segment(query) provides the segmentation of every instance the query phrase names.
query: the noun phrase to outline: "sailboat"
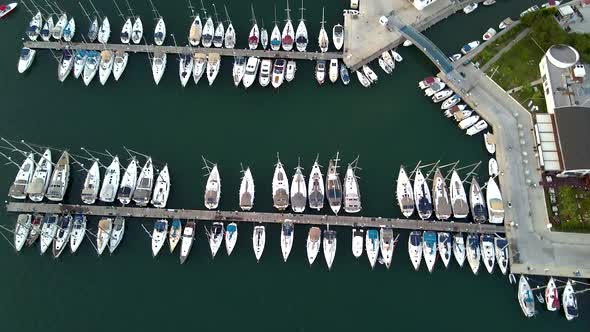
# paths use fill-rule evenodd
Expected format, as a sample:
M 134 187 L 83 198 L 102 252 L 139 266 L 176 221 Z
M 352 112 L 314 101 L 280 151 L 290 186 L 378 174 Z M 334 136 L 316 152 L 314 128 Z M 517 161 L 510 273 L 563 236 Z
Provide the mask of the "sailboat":
M 225 244 L 228 257 L 229 256 L 230 256 L 233 251 L 234 248 L 237 241 L 238 233 L 238 228 L 236 223 L 229 223 L 227 227 L 225 233 Z
M 296 71 L 296 64 L 295 60 L 289 60 L 288 62 L 287 60 L 287 65 L 286 70 L 285 79 L 287 82 L 291 82 L 294 79 Z
M 28 27 L 26 33 L 28 38 L 32 41 L 36 41 L 38 37 L 40 34 L 43 24 L 43 19 L 42 15 L 40 11 L 39 11 L 30 19 Z
M 349 163 L 345 177 L 343 192 L 343 196 L 344 210 L 348 213 L 356 213 L 360 212 L 362 207 L 361 202 L 361 196 L 357 178 L 355 174 L 356 162 L 354 167 Z
M 453 255 L 459 266 L 461 267 L 465 264 L 464 263 L 466 257 L 465 246 L 465 242 L 464 237 L 462 233 L 455 233 L 453 236 L 452 247 L 453 245 Z
M 208 176 L 205 191 L 204 199 L 204 203 L 207 209 L 216 209 L 219 203 L 221 192 L 221 187 L 220 176 L 217 165 L 215 163 Z
M 322 8 L 322 17 L 321 26 L 318 38 L 318 44 L 321 51 L 323 53 L 327 52 L 329 45 L 329 41 L 327 33 L 324 27 L 325 22 L 324 17 L 324 8 Z
M 412 187 L 409 179 L 407 175 L 403 166 L 400 166 L 396 187 L 396 197 L 400 208 L 403 215 L 407 218 L 411 217 L 414 211 L 414 197 Z
M 326 183 L 325 187 L 326 191 L 326 196 L 332 210 L 337 215 L 341 207 L 342 201 L 342 188 L 338 172 L 337 172 L 339 157 L 338 159 L 339 153 L 337 152 L 336 158 L 330 160 L 326 177 Z
M 134 44 L 139 44 L 141 41 L 143 37 L 143 25 L 140 17 L 138 15 L 133 23 L 131 39 Z
M 324 204 L 324 185 L 323 176 L 321 172 L 320 166 L 318 163 L 318 158 L 316 158 L 309 178 L 308 186 L 308 190 L 309 204 L 310 208 L 315 209 L 318 211 L 322 209 Z
M 254 82 L 255 81 L 258 70 L 259 62 L 260 60 L 256 57 L 249 57 L 247 61 L 243 79 L 243 84 L 246 89 L 251 86 Z
M 179 78 L 182 86 L 185 87 L 191 77 L 193 72 L 194 62 L 192 54 L 188 53 L 187 53 L 180 56 L 179 69 Z
M 477 223 L 484 223 L 487 219 L 487 213 L 486 202 L 484 199 L 483 193 L 474 175 L 472 179 L 470 186 L 470 194 L 469 198 L 472 216 L 474 221 Z
M 110 76 L 112 72 L 114 62 L 114 58 L 113 53 L 111 50 L 103 50 L 101 53 L 101 60 L 99 68 L 99 79 L 101 84 L 104 85 Z
M 239 204 L 241 209 L 245 211 L 251 210 L 253 206 L 255 194 L 255 189 L 253 177 L 249 167 L 244 171 L 240 186 L 239 195 Z
M 31 200 L 34 202 L 38 202 L 42 201 L 49 186 L 50 180 L 52 173 L 53 165 L 51 159 L 51 150 L 46 149 L 44 153 L 40 158 L 36 168 L 33 173 L 32 178 L 27 187 L 26 192 Z
M 61 216 L 58 226 L 58 231 L 53 242 L 53 248 L 52 252 L 54 258 L 58 258 L 67 246 L 69 242 L 70 237 L 73 223 L 72 224 L 72 219 L 71 215 Z
M 287 17 L 285 26 L 283 29 L 281 42 L 282 40 L 282 46 L 283 50 L 287 51 L 291 51 L 293 49 L 294 37 L 294 29 L 290 16 L 289 2 L 287 1 L 287 6 L 286 11 Z
M 43 27 L 40 32 L 40 35 L 43 41 L 49 41 L 54 27 L 53 17 L 50 14 L 49 16 L 44 23 Z
M 76 26 L 75 21 L 73 17 L 71 17 L 65 27 L 63 33 L 63 37 L 64 41 L 69 42 L 71 41 L 75 34 Z
M 264 250 L 266 237 L 265 234 L 265 226 L 261 225 L 258 225 L 254 227 L 252 238 L 253 246 L 253 248 L 257 262 L 259 262 L 261 257 Z
M 305 52 L 308 42 L 308 35 L 307 31 L 303 14 L 304 11 L 303 0 L 302 1 L 301 7 L 300 9 L 301 13 L 301 17 L 296 31 L 295 38 L 296 46 L 298 51 L 301 52 Z
M 202 23 L 199 14 L 195 12 L 190 1 L 189 2 L 189 8 L 191 12 L 193 19 L 189 31 L 188 40 L 190 45 L 194 47 L 198 46 L 201 40 L 203 29 Z M 192 240 L 191 243 L 192 246 Z
M 253 50 L 257 48 L 258 47 L 259 39 L 259 31 L 254 12 L 253 6 L 251 6 L 252 12 L 252 23 L 253 25 L 250 31 L 248 39 L 248 44 L 250 49 Z
M 341 24 L 337 24 L 333 27 L 332 36 L 333 41 L 335 48 L 340 51 L 342 47 L 344 42 L 344 29 L 342 25 Z
M 172 222 L 170 229 L 168 238 L 169 242 L 170 252 L 173 253 L 176 246 L 177 246 L 181 239 L 182 233 L 182 224 L 180 220 L 175 218 Z
M 292 181 L 290 193 L 291 197 L 290 198 L 292 210 L 297 213 L 301 213 L 305 210 L 307 203 L 307 190 L 304 176 L 302 172 L 302 168 L 299 163 L 297 167 Z
M 379 232 L 374 229 L 369 229 L 366 233 L 365 245 L 365 249 L 371 268 L 373 269 L 377 261 L 379 254 L 379 250 L 380 246 L 379 242 Z
M 518 291 L 518 297 L 519 303 L 523 312 L 526 317 L 533 317 L 535 314 L 535 299 L 532 291 L 525 277 L 521 275 L 519 280 Z
M 419 268 L 420 264 L 422 260 L 423 251 L 422 244 L 422 235 L 420 231 L 412 231 L 409 236 L 408 241 L 408 252 L 411 262 L 416 272 Z
M 99 29 L 97 38 L 99 43 L 106 44 L 108 41 L 110 37 L 111 30 L 110 23 L 108 17 L 105 16 L 103 19 Z
M 451 203 L 453 214 L 455 218 L 466 218 L 469 212 L 469 206 L 467 200 L 467 196 L 461 180 L 457 172 L 454 169 L 450 180 L 450 195 Z
M 9 190 L 9 196 L 15 199 L 25 199 L 28 187 L 32 180 L 33 176 L 35 172 L 35 164 L 34 157 L 33 153 L 29 153 L 27 157 L 20 166 L 14 181 Z
M 439 255 L 446 269 L 448 265 L 451 259 L 452 249 L 452 239 L 450 233 L 444 232 L 437 232 L 437 239 Z
M 336 83 L 338 79 L 339 66 L 338 65 L 338 59 L 331 59 L 329 65 L 329 78 L 332 83 Z
M 165 219 L 159 219 L 154 223 L 154 227 L 151 238 L 152 238 L 151 249 L 152 247 L 152 257 L 156 257 L 166 241 L 168 230 L 168 221 Z
M 152 61 L 152 68 L 153 78 L 156 84 L 157 86 L 163 76 L 166 67 L 167 61 L 167 53 L 158 52 L 154 53 Z
M 371 85 L 371 81 L 367 78 L 361 70 L 357 70 L 356 72 L 357 78 L 363 87 L 367 88 L 368 87 Z
M 148 203 L 151 196 L 154 177 L 153 166 L 151 157 L 149 157 L 146 162 L 142 168 L 137 181 L 137 185 L 131 196 L 134 202 L 139 206 L 146 206 Z
M 211 229 L 207 232 L 212 258 L 214 258 L 220 247 L 222 242 L 223 242 L 224 232 L 224 227 L 223 223 L 219 222 L 214 222 L 212 225 Z
M 378 79 L 378 77 L 374 71 L 367 65 L 363 65 L 362 68 L 362 70 L 366 78 L 372 83 L 377 83 Z
M 195 84 L 198 84 L 199 81 L 202 76 L 206 70 L 206 64 L 207 62 L 206 55 L 202 53 L 195 53 L 193 56 L 194 61 L 193 72 L 193 79 Z
M 576 294 L 572 285 L 572 281 L 568 280 L 563 292 L 562 297 L 564 311 L 566 318 L 568 321 L 578 317 L 578 306 L 576 296 Z
M 390 74 L 393 72 L 393 68 L 390 67 L 385 61 L 382 56 L 380 58 L 379 56 L 378 63 L 379 65 L 386 74 Z M 383 52 L 384 54 L 388 54 L 388 52 Z
M 123 238 L 125 229 L 125 218 L 121 217 L 122 216 L 117 216 L 114 221 L 113 223 L 113 227 L 110 235 L 109 244 L 109 251 L 111 255 L 114 252 L 121 242 Z
M 422 240 L 423 252 L 423 256 L 429 272 L 432 273 L 436 261 L 437 253 L 437 237 L 436 232 L 432 231 L 424 231 Z
M 138 177 L 137 164 L 137 160 L 133 157 L 126 169 L 120 182 L 120 187 L 118 193 L 118 199 L 121 204 L 125 205 L 129 204 L 133 196 L 133 194 L 136 188 Z
M 328 229 L 324 231 L 323 244 L 323 249 L 325 260 L 329 270 L 331 270 L 335 256 L 336 252 L 337 244 L 337 240 L 336 231 Z
M 274 62 L 274 66 L 272 72 L 272 86 L 275 88 L 279 88 L 282 84 L 284 80 L 284 76 L 286 67 L 286 60 L 282 59 L 276 59 Z
M 269 39 L 268 31 L 267 30 L 264 26 L 264 22 L 262 19 L 262 23 L 260 27 L 260 42 L 262 49 L 266 50 L 268 45 Z
M 152 205 L 157 208 L 163 208 L 166 206 L 170 190 L 171 183 L 170 182 L 170 177 L 168 167 L 169 166 L 165 165 L 159 174 L 154 185 L 153 194 L 151 201 Z
M 474 274 L 477 274 L 479 269 L 481 259 L 480 244 L 479 237 L 475 234 L 468 234 L 467 237 L 466 253 L 468 262 Z
M 558 290 L 553 277 L 552 276 L 549 280 L 545 289 L 545 300 L 546 306 L 548 311 L 557 311 L 561 306 L 560 307 L 559 295 Z
M 120 34 L 120 39 L 123 44 L 129 44 L 131 39 L 131 35 L 133 24 L 132 26 L 131 18 L 127 17 L 125 21 Z
M 154 40 L 155 44 L 159 46 L 163 45 L 164 42 L 166 37 L 166 27 L 165 22 L 163 18 L 159 13 L 153 4 L 150 0 L 150 4 L 152 5 L 152 9 L 156 17 L 157 21 L 154 30 Z
M 494 178 L 490 177 L 487 184 L 486 192 L 487 206 L 488 208 L 489 222 L 493 224 L 499 224 L 503 223 L 504 215 L 504 210 L 502 198 L 500 190 L 495 181 Z
M 186 260 L 192 248 L 195 236 L 196 224 L 194 221 L 188 221 L 185 226 L 183 232 L 181 243 L 180 256 L 180 263 L 183 264 Z
M 439 168 L 437 168 L 433 179 L 433 186 L 432 190 L 433 194 L 434 208 L 436 217 L 440 220 L 447 220 L 451 215 L 451 205 L 445 180 Z
M 480 250 L 482 257 L 483 262 L 486 269 L 492 275 L 495 262 L 494 241 L 492 235 L 484 235 L 482 234 L 480 238 L 480 244 L 481 248 Z
M 280 211 L 284 211 L 288 207 L 289 203 L 289 185 L 287 176 L 279 157 L 277 156 L 277 161 L 274 172 L 272 184 L 273 202 L 273 206 Z
M 362 254 L 364 250 L 363 247 L 364 243 L 364 230 L 362 229 L 353 228 L 352 231 L 352 251 L 355 258 L 359 258 Z
M 326 70 L 326 61 L 324 60 L 319 60 L 316 62 L 315 73 L 315 78 L 319 85 L 323 84 L 325 80 Z
M 217 27 L 215 28 L 213 40 L 213 45 L 218 48 L 222 47 L 225 35 L 225 29 L 223 23 L 219 20 L 218 15 L 215 4 L 213 4 L 215 19 L 217 22 Z
M 235 57 L 234 58 L 234 62 L 233 66 L 232 73 L 234 84 L 237 88 L 238 87 L 242 80 L 245 74 L 246 64 L 246 58 L 242 56 L 237 56 Z
M 58 80 L 63 83 L 70 73 L 73 67 L 74 60 L 73 57 L 73 52 L 71 49 L 67 48 L 62 51 L 62 53 L 58 66 Z
M 417 169 L 415 174 L 414 181 L 414 191 L 416 208 L 421 219 L 425 220 L 430 218 L 432 213 L 432 201 L 430 191 L 427 184 L 426 180 L 422 174 L 421 170 Z
M 120 181 L 120 164 L 119 159 L 116 155 L 106 171 L 103 182 L 100 192 L 99 197 L 100 201 L 109 203 L 114 202 L 119 185 Z
M 306 242 L 306 249 L 307 253 L 308 261 L 311 266 L 315 260 L 320 249 L 321 243 L 321 230 L 317 227 L 311 227 L 308 233 L 308 236 Z
M 14 231 L 14 246 L 16 251 L 20 251 L 24 245 L 28 237 L 31 228 L 32 216 L 29 214 L 20 214 L 17 219 Z
M 83 71 L 86 63 L 88 52 L 89 51 L 83 50 L 76 50 L 74 57 L 74 63 L 73 72 L 75 79 L 79 78 Z
M 82 5 L 79 2 L 79 4 L 83 11 L 89 22 L 89 27 L 87 32 L 87 36 L 88 40 L 92 43 L 97 39 L 99 26 L 98 25 L 98 20 L 97 16 L 93 16 L 92 20 Z
M 278 26 L 278 22 L 276 16 L 276 6 L 275 4 L 274 11 L 274 26 L 271 34 L 270 45 L 271 50 L 276 51 L 280 50 L 282 37 L 280 29 Z
M 272 71 L 272 60 L 268 59 L 264 59 L 261 61 L 259 77 L 259 82 L 262 87 L 265 87 L 270 83 Z
M 96 239 L 97 243 L 96 242 L 96 247 L 98 255 L 102 255 L 102 254 L 110 241 L 110 238 L 112 230 L 112 225 L 113 221 L 112 218 L 104 218 L 99 220 L 98 227 L 98 231 Z
M 98 196 L 99 191 L 100 187 L 100 172 L 99 165 L 96 160 L 88 170 L 87 175 L 84 182 L 83 188 L 81 194 L 81 198 L 84 204 L 94 204 Z
M 56 165 L 51 178 L 49 185 L 47 189 L 46 197 L 51 201 L 62 201 L 64 197 L 69 181 L 70 174 L 69 155 L 68 151 L 64 151 L 61 156 Z
M 88 51 L 87 58 L 84 66 L 83 75 L 83 80 L 85 85 L 88 86 L 92 80 L 95 76 L 99 69 L 100 61 L 101 57 L 99 51 Z
M 236 39 L 236 33 L 231 20 L 228 13 L 227 9 L 224 4 L 224 9 L 226 14 L 226 18 L 228 25 L 227 29 L 225 32 L 225 39 L 224 44 L 225 48 L 232 49 L 235 47 Z
M 291 251 L 294 239 L 294 227 L 293 223 L 289 220 L 285 220 L 282 224 L 281 229 L 281 249 L 284 261 L 286 262 Z
M 209 53 L 207 59 L 207 78 L 210 86 L 212 85 L 218 74 L 219 73 L 220 65 L 221 58 L 219 53 Z
M 350 82 L 350 78 L 349 73 L 345 64 L 341 64 L 340 67 L 340 77 L 342 82 L 345 86 L 349 84 Z
M 61 40 L 63 36 L 63 33 L 68 21 L 67 16 L 66 14 L 62 12 L 54 26 L 52 31 L 52 35 L 53 39 L 57 40 Z
M 393 255 L 397 241 L 397 238 L 394 238 L 394 234 L 392 228 L 380 228 L 380 245 L 381 255 L 385 264 L 387 269 L 390 268 Z
M 58 222 L 59 216 L 56 214 L 52 214 L 50 215 L 46 215 L 43 220 L 40 235 L 40 253 L 42 256 L 45 252 L 51 245 L 57 233 L 58 229 Z
M 118 81 L 125 69 L 128 61 L 128 53 L 120 50 L 115 51 L 115 55 L 113 67 L 113 76 L 116 82 L 117 81 Z
M 72 253 L 75 253 L 78 249 L 84 238 L 86 233 L 87 219 L 85 215 L 81 214 L 75 214 L 73 220 L 73 225 L 70 237 L 70 249 Z
M 43 216 L 39 214 L 35 214 L 28 228 L 27 227 L 28 232 L 28 236 L 26 239 L 26 246 L 30 246 L 36 242 L 39 237 L 41 233 L 41 229 L 43 221 Z
M 207 48 L 211 47 L 213 41 L 215 30 L 214 24 L 211 16 L 207 16 L 207 14 L 204 8 L 203 7 L 204 17 L 207 17 L 207 19 L 204 26 L 202 31 L 201 42 L 203 46 Z
M 507 273 L 509 260 L 508 247 L 508 243 L 505 238 L 495 237 L 494 240 L 494 249 L 496 256 L 496 260 L 501 271 L 504 275 Z

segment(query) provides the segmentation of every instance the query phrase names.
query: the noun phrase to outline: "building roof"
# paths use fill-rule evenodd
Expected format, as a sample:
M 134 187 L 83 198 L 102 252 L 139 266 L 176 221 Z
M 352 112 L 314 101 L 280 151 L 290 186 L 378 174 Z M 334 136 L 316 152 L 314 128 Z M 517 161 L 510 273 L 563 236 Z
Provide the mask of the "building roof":
M 582 107 L 565 107 L 555 109 L 555 118 L 557 133 L 561 155 L 562 162 L 565 170 L 590 169 L 590 136 L 589 132 L 590 122 L 590 109 Z
M 551 85 L 555 108 L 564 107 L 575 107 L 579 106 L 590 107 L 590 79 L 573 76 L 573 71 L 572 67 L 566 68 L 555 65 L 555 59 L 550 59 L 549 50 L 546 54 L 547 73 L 548 77 L 547 78 L 551 83 Z M 586 73 L 590 72 L 590 65 L 580 64 L 584 66 L 584 70 Z M 550 50 L 553 50 L 553 46 Z

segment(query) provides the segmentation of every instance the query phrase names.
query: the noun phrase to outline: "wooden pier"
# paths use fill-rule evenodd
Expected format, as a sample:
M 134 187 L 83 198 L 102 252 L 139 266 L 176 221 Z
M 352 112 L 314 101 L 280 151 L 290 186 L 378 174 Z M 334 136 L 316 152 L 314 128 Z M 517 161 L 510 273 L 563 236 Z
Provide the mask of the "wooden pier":
M 110 206 L 53 204 L 41 203 L 9 202 L 6 206 L 8 212 L 21 213 L 53 213 L 57 214 L 70 213 L 80 213 L 92 216 L 123 216 L 127 218 L 179 219 L 192 220 L 214 220 L 227 222 L 282 223 L 285 219 L 289 219 L 295 224 L 347 226 L 354 227 L 389 227 L 397 229 L 416 230 L 425 230 L 490 234 L 505 233 L 503 225 L 479 224 L 474 224 L 463 222 L 437 222 L 420 220 L 376 217 L 350 216 L 318 215 L 282 213 L 249 212 L 231 211 L 199 210 L 168 209 Z
M 44 49 L 61 50 L 67 48 L 75 50 L 90 50 L 101 51 L 107 49 L 115 51 L 124 51 L 130 53 L 159 53 L 157 52 L 172 54 L 217 53 L 223 56 L 238 56 L 268 58 L 277 58 L 307 60 L 328 60 L 336 58 L 342 58 L 342 53 L 338 52 L 325 52 L 327 53 L 313 52 L 277 51 L 256 49 L 257 50 L 243 49 L 211 48 L 183 46 L 164 46 L 150 45 L 118 44 L 80 43 L 75 42 L 69 43 L 58 41 L 49 42 L 41 41 L 25 41 L 23 46 L 33 49 Z

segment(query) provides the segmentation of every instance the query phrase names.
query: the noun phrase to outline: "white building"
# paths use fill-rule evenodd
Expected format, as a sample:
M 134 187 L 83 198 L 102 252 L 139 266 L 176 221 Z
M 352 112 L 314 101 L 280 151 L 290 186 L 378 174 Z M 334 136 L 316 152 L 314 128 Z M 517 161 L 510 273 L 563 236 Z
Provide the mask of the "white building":
M 409 0 L 417 10 L 422 10 L 426 7 L 430 5 L 436 1 L 437 0 Z

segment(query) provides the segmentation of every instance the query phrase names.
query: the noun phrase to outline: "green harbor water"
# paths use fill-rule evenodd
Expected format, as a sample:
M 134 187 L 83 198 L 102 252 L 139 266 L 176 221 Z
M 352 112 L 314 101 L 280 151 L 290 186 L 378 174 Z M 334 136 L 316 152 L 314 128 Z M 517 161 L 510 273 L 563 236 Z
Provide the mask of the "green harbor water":
M 168 205 L 172 208 L 202 208 L 205 180 L 200 155 L 219 163 L 223 189 L 220 210 L 237 210 L 241 163 L 252 168 L 256 185 L 255 211 L 272 211 L 271 180 L 277 151 L 291 176 L 300 156 L 307 175 L 317 154 L 324 165 L 338 150 L 344 164 L 360 155 L 360 182 L 364 216 L 402 216 L 394 201 L 393 187 L 400 164 L 411 166 L 419 160 L 470 163 L 488 160 L 481 137 L 469 138 L 416 88 L 418 80 L 435 73 L 435 67 L 414 47 L 399 49 L 404 60 L 388 78 L 375 63 L 372 67 L 380 76 L 379 84 L 364 90 L 354 77 L 350 87 L 327 83 L 318 88 L 313 76 L 313 64 L 299 62 L 296 79 L 277 90 L 256 85 L 247 91 L 233 87 L 230 59 L 224 58 L 219 76 L 211 88 L 203 78 L 198 86 L 180 87 L 177 60 L 171 56 L 161 84 L 155 87 L 146 55 L 132 55 L 121 80 L 100 87 L 96 78 L 89 88 L 70 76 L 64 83 L 57 82 L 56 63 L 48 51 L 39 52 L 30 71 L 20 76 L 15 69 L 29 14 L 21 7 L 0 23 L 3 44 L 0 53 L 1 135 L 79 153 L 80 146 L 125 155 L 124 146 L 152 155 L 157 164 L 169 163 L 173 185 Z M 0 307 L 2 331 L 176 331 L 313 331 L 424 330 L 428 329 L 494 331 L 506 328 L 512 331 L 589 331 L 589 295 L 579 295 L 580 318 L 568 323 L 561 313 L 548 313 L 539 302 L 537 318 L 525 319 L 516 300 L 516 290 L 501 273 L 473 275 L 467 266 L 460 270 L 454 261 L 447 271 L 439 261 L 433 274 L 428 273 L 423 263 L 419 272 L 414 272 L 407 254 L 407 232 L 402 232 L 389 272 L 380 264 L 372 272 L 365 255 L 356 261 L 351 252 L 351 229 L 338 227 L 338 251 L 330 273 L 321 254 L 311 268 L 306 261 L 305 242 L 308 228 L 296 226 L 294 246 L 287 264 L 282 262 L 279 226 L 267 226 L 266 246 L 261 262 L 257 265 L 252 249 L 252 224 L 240 224 L 238 244 L 230 258 L 222 247 L 213 262 L 202 228 L 210 222 L 199 224 L 197 240 L 186 265 L 178 264 L 178 251 L 170 255 L 166 246 L 155 260 L 151 257 L 150 240 L 139 224 L 151 229 L 153 220 L 128 220 L 124 241 L 114 255 L 98 257 L 87 241 L 74 256 L 66 252 L 57 260 L 39 254 L 38 247 L 26 248 L 18 255 L 7 242 L 1 240 Z M 481 7 L 471 15 L 456 14 L 425 33 L 448 54 L 457 53 L 462 45 L 477 38 L 508 16 L 515 17 L 538 0 L 499 0 L 495 7 Z M 306 17 L 311 49 L 316 49 L 322 5 L 326 7 L 327 30 L 342 20 L 342 11 L 347 1 L 326 0 L 322 3 L 307 1 Z M 169 33 L 175 33 L 178 44 L 185 44 L 190 20 L 186 1 L 156 1 Z M 238 47 L 245 47 L 250 24 L 249 1 L 226 2 L 237 33 Z M 122 24 L 111 1 L 94 1 L 98 9 L 109 16 L 112 27 L 111 42 L 116 41 Z M 258 21 L 272 31 L 273 1 L 260 0 L 253 3 Z M 148 1 L 131 1 L 133 9 L 142 16 L 147 37 L 151 39 L 153 23 Z M 88 28 L 77 1 L 60 1 L 60 7 L 77 18 L 77 36 Z M 78 203 L 84 172 L 75 172 L 66 201 Z M 0 188 L 7 190 L 17 171 L 9 165 L 0 168 Z M 1 212 L 1 222 L 11 228 L 17 216 Z M 284 19 L 284 3 L 277 3 L 279 19 Z M 96 230 L 97 219 L 90 218 L 90 228 Z M 483 180 L 487 168 L 479 167 Z M 293 10 L 301 5 L 291 0 Z M 217 3 L 220 14 L 223 3 Z

